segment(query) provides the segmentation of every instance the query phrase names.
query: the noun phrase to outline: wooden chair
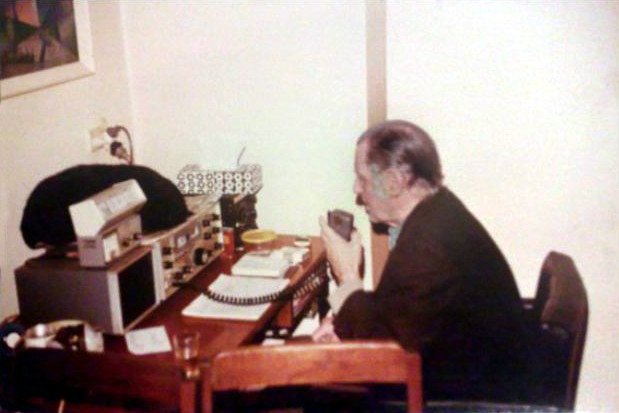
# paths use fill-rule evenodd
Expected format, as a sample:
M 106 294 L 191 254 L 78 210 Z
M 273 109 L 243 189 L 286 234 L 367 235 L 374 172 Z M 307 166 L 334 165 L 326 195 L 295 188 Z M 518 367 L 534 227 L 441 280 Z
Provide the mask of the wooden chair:
M 473 412 L 477 413 L 570 412 L 574 411 L 577 387 L 587 328 L 588 312 L 588 302 L 585 287 L 573 261 L 569 256 L 556 252 L 549 252 L 543 263 L 534 299 L 523 299 L 523 306 L 538 358 L 537 373 L 533 398 L 517 404 L 513 403 L 505 404 L 500 403 L 459 401 L 431 402 L 426 405 L 426 410 L 435 413 L 454 413 Z
M 205 369 L 202 384 L 202 413 L 213 413 L 214 397 L 215 393 L 225 391 L 248 391 L 273 387 L 289 387 L 310 385 L 366 383 L 401 383 L 407 386 L 407 394 L 408 412 L 422 412 L 422 391 L 421 360 L 418 354 L 408 353 L 393 341 L 385 341 L 354 340 L 337 343 L 307 343 L 272 346 L 249 346 L 219 353 Z
M 578 382 L 588 323 L 588 301 L 584 284 L 572 259 L 567 255 L 551 251 L 544 260 L 532 309 L 534 316 L 538 318 L 539 324 L 537 332 L 539 348 L 542 353 L 542 368 L 545 379 L 543 383 L 543 402 L 568 411 L 574 410 Z

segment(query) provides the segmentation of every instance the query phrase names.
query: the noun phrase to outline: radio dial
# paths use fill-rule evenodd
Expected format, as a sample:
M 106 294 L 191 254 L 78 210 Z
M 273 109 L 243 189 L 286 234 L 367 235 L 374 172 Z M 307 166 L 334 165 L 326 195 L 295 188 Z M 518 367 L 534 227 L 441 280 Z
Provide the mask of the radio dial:
M 204 265 L 207 263 L 209 256 L 209 251 L 208 251 L 204 248 L 198 248 L 194 250 L 193 257 L 194 264 L 198 266 Z

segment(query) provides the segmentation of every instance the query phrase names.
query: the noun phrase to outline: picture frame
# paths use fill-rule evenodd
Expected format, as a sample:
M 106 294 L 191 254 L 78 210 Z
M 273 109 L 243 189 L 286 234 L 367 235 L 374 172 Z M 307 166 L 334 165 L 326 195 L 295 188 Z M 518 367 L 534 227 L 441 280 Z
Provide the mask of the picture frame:
M 35 69 L 26 73 L 6 78 L 0 79 L 0 98 L 4 99 L 35 91 L 95 74 L 95 66 L 93 54 L 92 41 L 88 4 L 88 0 L 64 0 L 72 3 L 77 47 L 77 57 L 75 61 L 48 68 Z M 37 0 L 28 0 L 36 4 Z

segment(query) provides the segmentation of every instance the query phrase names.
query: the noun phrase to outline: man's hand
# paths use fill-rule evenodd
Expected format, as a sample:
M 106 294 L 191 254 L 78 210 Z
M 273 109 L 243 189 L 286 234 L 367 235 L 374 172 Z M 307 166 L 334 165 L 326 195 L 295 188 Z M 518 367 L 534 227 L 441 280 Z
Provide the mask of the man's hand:
M 328 259 L 331 265 L 332 272 L 339 284 L 346 280 L 354 280 L 359 279 L 359 273 L 362 260 L 362 246 L 359 232 L 354 229 L 351 235 L 351 241 L 347 242 L 329 226 L 325 217 L 320 217 L 319 222 L 321 229 L 321 236 L 325 244 Z
M 322 320 L 320 325 L 316 331 L 312 335 L 312 340 L 315 342 L 339 342 L 340 340 L 336 334 L 334 330 L 333 319 L 332 317 L 327 317 Z

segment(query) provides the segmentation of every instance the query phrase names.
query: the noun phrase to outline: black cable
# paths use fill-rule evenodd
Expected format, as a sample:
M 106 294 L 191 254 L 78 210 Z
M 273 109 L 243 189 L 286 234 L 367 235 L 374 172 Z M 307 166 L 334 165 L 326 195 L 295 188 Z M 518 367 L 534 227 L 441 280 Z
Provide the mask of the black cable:
M 276 301 L 287 301 L 293 298 L 298 298 L 308 294 L 321 286 L 324 280 L 328 278 L 326 272 L 318 271 L 293 286 L 288 286 L 277 292 L 255 297 L 236 297 L 214 292 L 208 288 L 205 288 L 189 282 L 174 282 L 173 286 L 184 288 L 188 288 L 201 293 L 208 298 L 218 302 L 241 306 L 247 306 L 264 304 Z

